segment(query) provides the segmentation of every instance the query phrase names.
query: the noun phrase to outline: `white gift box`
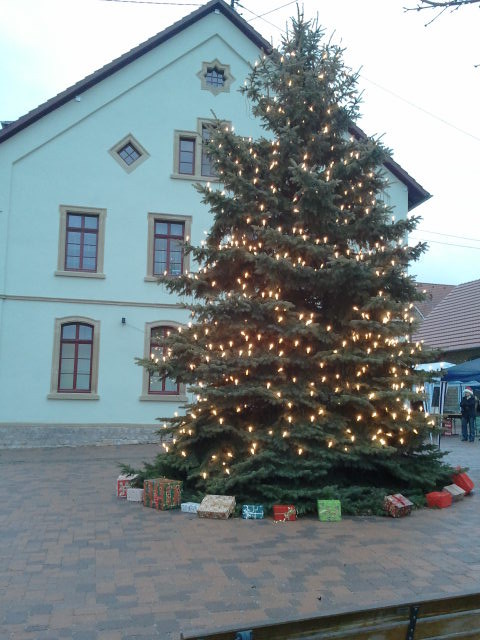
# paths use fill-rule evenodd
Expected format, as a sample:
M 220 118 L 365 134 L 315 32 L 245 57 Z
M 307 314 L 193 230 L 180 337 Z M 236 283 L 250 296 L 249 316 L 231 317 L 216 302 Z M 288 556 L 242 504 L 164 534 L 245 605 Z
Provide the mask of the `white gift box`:
M 466 491 L 454 483 L 450 485 L 446 486 L 442 490 L 446 491 L 452 495 L 452 502 L 455 502 L 460 500 L 464 498 Z
M 142 502 L 143 500 L 143 496 L 144 490 L 141 488 L 129 488 L 131 487 L 127 488 L 127 501 Z
M 117 498 L 127 498 L 127 490 L 130 485 L 131 481 L 135 479 L 138 476 L 136 475 L 119 475 L 117 479 Z
M 191 502 L 187 502 L 185 503 L 181 503 L 181 511 L 187 513 L 194 513 L 196 514 L 198 509 L 200 505 L 199 503 Z

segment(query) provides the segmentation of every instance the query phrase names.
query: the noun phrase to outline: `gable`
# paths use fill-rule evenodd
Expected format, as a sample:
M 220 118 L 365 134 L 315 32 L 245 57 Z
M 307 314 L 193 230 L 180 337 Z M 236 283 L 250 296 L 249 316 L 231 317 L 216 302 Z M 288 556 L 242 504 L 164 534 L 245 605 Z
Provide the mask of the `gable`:
M 231 25 L 230 33 L 236 32 L 245 40 L 249 42 L 255 57 L 262 50 L 268 52 L 272 46 L 223 0 L 209 0 L 211 1 L 125 54 L 116 59 L 15 121 L 11 122 L 4 128 L 0 130 L 0 144 L 13 137 L 33 124 L 53 114 L 57 115 L 59 107 L 63 107 L 65 119 L 42 136 L 38 131 L 25 144 L 19 154 L 28 153 L 28 150 L 43 143 L 75 123 L 90 115 L 94 109 L 102 108 L 101 101 L 94 102 L 85 108 L 78 107 L 90 89 L 98 88 L 100 94 L 111 100 L 112 96 L 106 96 L 106 88 L 117 84 L 117 96 L 122 92 L 121 82 L 117 80 L 118 72 L 129 69 L 132 75 L 137 72 L 142 61 L 161 46 L 161 57 L 168 58 L 168 49 L 184 47 L 184 51 L 177 51 L 177 58 L 190 49 L 189 38 L 193 27 L 198 27 L 199 23 L 205 23 L 214 16 L 219 16 Z M 412 209 L 430 198 L 430 194 L 397 163 L 392 158 L 384 163 L 385 169 L 407 188 L 405 212 Z M 351 125 L 350 132 L 357 137 L 367 136 L 357 125 Z M 232 51 L 238 52 L 238 47 L 228 38 Z M 252 59 L 253 55 L 246 55 L 244 60 Z M 188 37 L 183 37 L 187 30 L 190 32 Z M 172 46 L 172 41 L 176 41 L 176 47 Z M 143 81 L 140 73 L 138 82 Z M 395 180 L 391 180 L 393 186 L 395 189 Z M 233 41 L 239 41 L 238 35 Z M 123 91 L 129 90 L 125 85 Z
M 211 0 L 211 1 L 125 54 L 114 60 L 77 83 L 15 121 L 9 123 L 7 127 L 0 131 L 0 144 L 17 133 L 68 102 L 75 99 L 86 91 L 127 66 L 142 56 L 155 49 L 197 22 L 210 14 L 222 14 L 243 34 L 258 48 L 267 51 L 271 49 L 270 44 L 242 18 L 222 0 Z

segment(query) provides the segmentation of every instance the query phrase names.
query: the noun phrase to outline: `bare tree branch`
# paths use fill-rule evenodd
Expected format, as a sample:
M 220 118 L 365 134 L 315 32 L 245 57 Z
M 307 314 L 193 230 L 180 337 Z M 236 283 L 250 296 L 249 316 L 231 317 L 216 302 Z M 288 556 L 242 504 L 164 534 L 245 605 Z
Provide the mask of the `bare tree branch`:
M 463 6 L 476 4 L 480 6 L 480 0 L 419 0 L 417 6 L 413 7 L 404 7 L 404 11 L 419 11 L 431 9 L 440 9 L 444 10 L 450 8 L 453 10 L 455 10 Z
M 451 12 L 455 11 L 464 6 L 471 5 L 480 5 L 480 0 L 418 0 L 416 7 L 404 7 L 405 12 L 413 11 L 432 10 L 438 10 L 435 16 L 423 26 L 427 27 L 440 17 L 443 13 L 449 9 Z

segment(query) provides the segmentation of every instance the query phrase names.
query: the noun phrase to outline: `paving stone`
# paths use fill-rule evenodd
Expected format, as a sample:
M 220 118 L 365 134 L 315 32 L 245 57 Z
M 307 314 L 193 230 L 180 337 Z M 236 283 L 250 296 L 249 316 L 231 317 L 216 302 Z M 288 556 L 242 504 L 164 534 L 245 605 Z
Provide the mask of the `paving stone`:
M 72 632 L 72 640 L 97 640 L 98 636 L 97 632 L 95 631 L 83 630 L 76 630 Z
M 233 519 L 223 522 L 186 517 L 179 512 L 157 512 L 117 499 L 114 492 L 119 460 L 138 465 L 156 453 L 149 445 L 21 450 L 0 450 L 0 464 L 5 475 L 0 486 L 0 640 L 49 640 L 66 638 L 74 640 L 178 639 L 181 630 L 191 633 L 197 629 L 242 628 L 299 617 L 468 592 L 480 592 L 480 566 L 477 550 L 477 532 L 480 526 L 480 512 L 475 495 L 445 510 L 419 510 L 406 519 L 347 517 L 337 523 L 320 523 L 314 516 L 278 527 L 269 519 L 253 522 Z M 471 478 L 480 483 L 480 442 L 466 447 L 455 438 L 441 441 L 451 451 L 450 462 L 471 467 Z M 34 477 L 37 489 L 33 495 L 24 479 Z
M 8 625 L 11 624 L 17 624 L 22 623 L 27 621 L 28 614 L 26 610 L 22 611 L 10 611 L 5 614 L 4 619 L 4 623 Z

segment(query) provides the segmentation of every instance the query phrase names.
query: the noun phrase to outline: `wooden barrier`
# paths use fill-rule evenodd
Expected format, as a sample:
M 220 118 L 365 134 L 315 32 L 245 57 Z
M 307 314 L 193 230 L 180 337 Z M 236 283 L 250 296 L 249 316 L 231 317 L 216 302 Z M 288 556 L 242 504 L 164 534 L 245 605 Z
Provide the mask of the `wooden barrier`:
M 369 609 L 261 626 L 196 635 L 181 635 L 182 640 L 480 640 L 480 593 L 432 600 L 428 600 L 407 604 Z

